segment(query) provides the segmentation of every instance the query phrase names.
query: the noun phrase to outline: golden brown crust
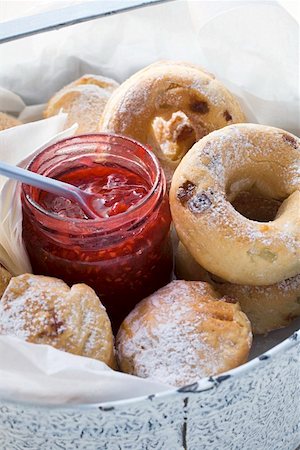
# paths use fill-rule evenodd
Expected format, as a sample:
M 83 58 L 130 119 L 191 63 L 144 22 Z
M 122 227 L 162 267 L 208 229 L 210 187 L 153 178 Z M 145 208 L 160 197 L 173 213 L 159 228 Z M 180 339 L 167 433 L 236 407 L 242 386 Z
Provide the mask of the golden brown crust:
M 231 284 L 219 279 L 199 265 L 189 253 L 182 243 L 179 243 L 176 255 L 176 274 L 179 279 L 198 281 L 205 281 L 210 283 L 223 295 L 230 296 L 239 302 L 242 310 L 250 320 L 254 334 L 265 334 L 271 331 L 288 325 L 290 321 L 300 315 L 300 274 L 276 284 L 268 286 L 255 286 Z
M 126 135 L 142 143 L 151 147 L 160 160 L 169 182 L 174 171 L 184 154 L 191 148 L 192 144 L 210 132 L 231 123 L 244 122 L 245 117 L 235 97 L 212 75 L 201 68 L 188 63 L 171 61 L 160 61 L 141 70 L 124 82 L 113 94 L 106 106 L 101 119 L 100 126 L 101 131 Z
M 99 75 L 91 74 L 86 74 L 69 84 L 64 88 L 62 89 L 68 89 L 71 87 L 82 85 L 95 85 L 101 88 L 110 93 L 114 92 L 116 88 L 117 89 L 119 85 L 116 81 L 110 78 L 104 77 Z
M 113 340 L 110 322 L 105 310 L 99 299 L 91 288 L 83 284 L 74 285 L 71 289 L 61 280 L 48 277 L 26 274 L 12 278 L 0 302 L 0 333 L 12 335 L 33 343 L 50 345 L 58 349 L 71 353 L 100 360 L 112 367 L 115 367 Z
M 191 383 L 203 377 L 218 374 L 246 362 L 251 345 L 252 337 L 250 323 L 238 304 L 218 294 L 208 283 L 180 281 L 173 281 L 138 304 L 121 325 L 117 338 L 117 355 L 120 367 L 125 372 L 142 377 L 151 377 L 168 384 L 179 386 Z
M 12 278 L 12 276 L 0 263 L 0 300 L 2 296 L 9 283 L 11 278 Z
M 198 263 L 206 269 L 227 281 L 238 284 L 260 285 L 273 284 L 294 276 L 300 272 L 300 215 L 300 190 L 299 167 L 300 142 L 298 138 L 280 129 L 254 124 L 235 124 L 213 132 L 196 143 L 185 156 L 174 174 L 170 194 L 170 203 L 173 220 L 180 239 Z M 239 192 L 254 188 L 263 196 L 283 201 L 273 221 L 262 223 L 248 219 L 237 212 L 231 204 Z
M 300 274 L 271 286 L 248 286 L 234 285 L 227 283 L 216 283 L 216 289 L 224 295 L 228 295 L 237 300 L 240 304 L 242 309 L 248 317 L 252 325 L 253 333 L 258 334 L 265 334 L 273 330 L 287 326 L 293 319 L 300 316 Z
M 58 114 L 60 110 L 69 114 L 65 127 L 67 128 L 77 122 L 79 126 L 76 132 L 76 135 L 87 133 L 97 132 L 100 118 L 106 104 L 112 92 L 118 87 L 118 83 L 114 80 L 96 75 L 89 75 L 87 74 L 64 87 L 50 99 L 44 112 L 44 117 L 49 117 Z
M 0 113 L 0 131 L 17 126 L 22 124 L 22 122 L 14 117 L 8 114 L 1 112 Z

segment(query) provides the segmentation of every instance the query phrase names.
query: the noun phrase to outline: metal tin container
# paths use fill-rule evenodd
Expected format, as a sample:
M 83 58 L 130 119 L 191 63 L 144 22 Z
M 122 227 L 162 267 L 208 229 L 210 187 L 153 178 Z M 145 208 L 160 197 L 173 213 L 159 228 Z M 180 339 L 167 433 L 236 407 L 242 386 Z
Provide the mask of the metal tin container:
M 216 377 L 207 378 L 183 388 L 145 397 L 103 404 L 66 406 L 43 406 L 0 399 L 0 450 L 127 450 L 295 450 L 300 443 L 300 331 L 295 331 L 290 337 L 242 366 Z M 112 14 L 117 8 L 116 3 L 121 11 L 130 8 L 130 3 L 137 7 L 139 2 L 127 2 L 115 2 L 114 11 L 106 8 L 98 2 L 91 2 L 96 10 L 89 7 L 70 10 L 64 15 L 50 13 L 34 18 L 26 18 L 2 28 L 0 32 L 0 43 L 48 30 Z
M 16 403 L 0 399 L 0 449 L 5 450 L 124 450 L 255 450 L 295 450 L 300 441 L 300 330 L 269 351 L 242 366 L 216 377 L 211 377 L 180 389 L 136 399 L 95 405 L 55 406 L 50 407 Z

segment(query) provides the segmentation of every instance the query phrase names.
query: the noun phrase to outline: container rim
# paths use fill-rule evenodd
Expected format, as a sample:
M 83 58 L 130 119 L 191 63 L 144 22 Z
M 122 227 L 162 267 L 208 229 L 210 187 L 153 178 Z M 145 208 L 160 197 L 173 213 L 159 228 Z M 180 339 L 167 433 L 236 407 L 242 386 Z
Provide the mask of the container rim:
M 213 377 L 205 377 L 189 385 L 178 388 L 168 389 L 165 391 L 154 394 L 141 396 L 127 399 L 103 402 L 93 403 L 63 404 L 46 404 L 8 399 L 4 397 L 0 397 L 0 401 L 4 401 L 9 404 L 35 409 L 69 411 L 89 411 L 97 409 L 104 411 L 110 411 L 118 408 L 122 408 L 129 405 L 142 403 L 147 400 L 153 401 L 155 399 L 162 401 L 180 394 L 186 395 L 190 393 L 198 394 L 217 387 L 222 383 L 235 378 L 239 378 L 260 365 L 270 363 L 271 359 L 297 345 L 300 345 L 300 328 L 290 336 L 269 350 L 242 365 Z

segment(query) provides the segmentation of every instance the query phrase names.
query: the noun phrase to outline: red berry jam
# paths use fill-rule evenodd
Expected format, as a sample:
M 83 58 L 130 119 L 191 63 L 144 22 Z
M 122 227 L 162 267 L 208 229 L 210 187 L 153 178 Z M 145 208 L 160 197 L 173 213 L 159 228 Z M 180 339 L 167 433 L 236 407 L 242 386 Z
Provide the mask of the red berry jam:
M 95 195 L 95 200 L 91 199 L 88 206 L 92 208 L 93 212 L 99 212 L 99 218 L 104 217 L 108 218 L 112 216 L 126 212 L 130 208 L 144 198 L 149 191 L 151 187 L 140 175 L 135 174 L 125 168 L 109 165 L 99 164 L 94 167 L 84 167 L 63 175 L 58 179 L 75 186 L 87 193 Z M 65 198 L 41 191 L 39 196 L 38 203 L 46 210 L 57 214 L 63 217 L 82 219 L 89 219 L 79 205 Z
M 22 186 L 23 220 L 23 237 L 30 259 L 34 273 L 48 275 L 60 278 L 70 284 L 83 282 L 94 288 L 106 307 L 115 330 L 137 302 L 170 281 L 172 269 L 172 255 L 169 232 L 171 220 L 164 175 L 154 155 L 146 148 L 132 140 L 119 136 L 95 134 L 66 139 L 44 150 L 30 163 L 29 170 L 61 180 L 74 185 L 86 192 L 98 196 L 96 204 L 99 211 L 99 218 L 93 219 L 88 218 L 80 206 L 68 200 L 26 185 Z

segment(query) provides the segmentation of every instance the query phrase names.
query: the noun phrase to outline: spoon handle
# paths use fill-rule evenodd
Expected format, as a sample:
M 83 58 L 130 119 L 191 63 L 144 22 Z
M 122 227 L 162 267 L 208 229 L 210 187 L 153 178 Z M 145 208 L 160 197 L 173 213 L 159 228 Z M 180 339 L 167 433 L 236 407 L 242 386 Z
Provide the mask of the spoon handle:
M 0 162 L 0 174 L 9 178 L 14 179 L 20 181 L 25 184 L 39 188 L 56 195 L 60 195 L 64 197 L 73 197 L 73 192 L 68 196 L 68 191 L 70 191 L 70 186 L 61 181 L 46 177 L 22 168 L 15 166 L 2 162 Z
M 6 176 L 6 177 L 20 181 L 25 184 L 36 187 L 52 194 L 61 196 L 79 203 L 84 212 L 88 214 L 88 217 L 95 218 L 96 216 L 87 206 L 82 194 L 80 190 L 74 186 L 52 178 L 50 178 L 22 168 L 8 164 L 4 162 L 0 162 L 0 175 Z

